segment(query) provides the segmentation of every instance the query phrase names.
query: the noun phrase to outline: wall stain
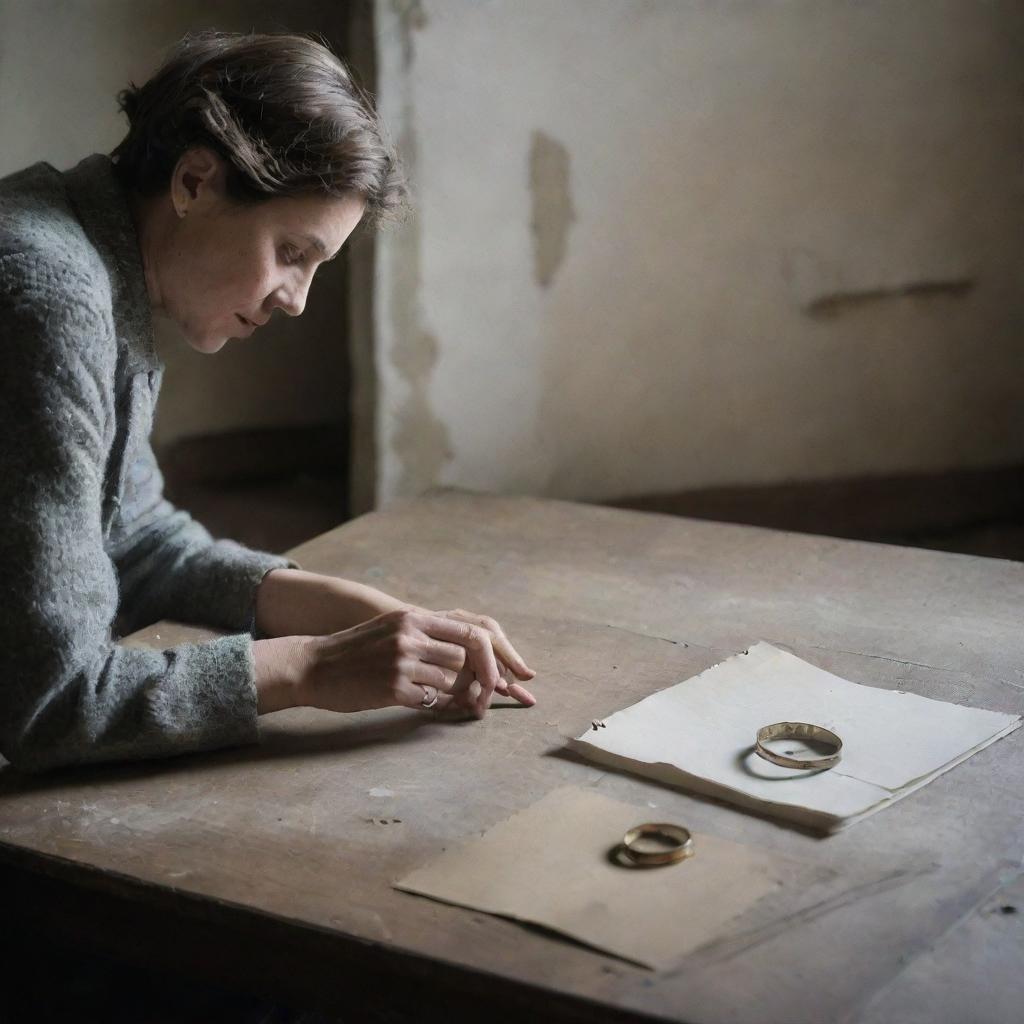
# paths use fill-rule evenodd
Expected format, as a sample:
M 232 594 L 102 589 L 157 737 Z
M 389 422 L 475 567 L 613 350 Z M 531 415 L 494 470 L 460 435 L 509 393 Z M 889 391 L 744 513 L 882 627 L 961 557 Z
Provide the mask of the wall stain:
M 443 467 L 454 455 L 447 426 L 433 411 L 429 397 L 430 378 L 439 360 L 440 348 L 437 338 L 422 327 L 419 294 L 421 282 L 421 229 L 414 213 L 406 223 L 402 243 L 396 251 L 391 306 L 394 341 L 389 352 L 390 361 L 407 390 L 395 415 L 394 426 L 390 434 L 390 447 L 400 466 L 397 488 L 401 494 L 419 494 L 436 485 Z M 399 143 L 407 166 L 411 166 L 415 151 L 414 140 L 409 132 Z
M 392 0 L 392 7 L 398 17 L 400 29 L 403 68 L 407 70 L 411 67 L 414 55 L 414 48 L 413 39 L 415 31 L 424 29 L 429 22 L 423 4 L 422 0 Z
M 529 182 L 532 204 L 531 227 L 533 238 L 535 280 L 542 287 L 549 287 L 566 256 L 569 228 L 577 218 L 571 199 L 570 184 L 570 153 L 561 142 L 536 129 L 532 134 L 529 158 Z
M 399 336 L 391 352 L 392 363 L 409 390 L 397 415 L 391 439 L 392 450 L 401 464 L 400 493 L 419 494 L 436 485 L 444 466 L 454 455 L 447 426 L 434 412 L 430 404 L 428 390 L 430 376 L 439 359 L 439 346 L 436 338 L 428 332 L 422 330 Z
M 398 494 L 419 494 L 436 485 L 444 465 L 454 457 L 448 426 L 432 410 L 429 395 L 430 378 L 438 363 L 440 352 L 439 340 L 423 327 L 420 298 L 421 278 L 421 226 L 415 210 L 405 222 L 402 236 L 395 246 L 390 304 L 393 339 L 388 358 L 408 392 L 400 400 L 389 435 L 389 446 L 400 467 L 395 487 Z M 414 181 L 418 146 L 414 128 L 415 112 L 411 76 L 407 73 L 402 76 L 402 109 L 397 147 L 402 156 L 409 180 Z M 421 0 L 392 0 L 393 9 L 399 17 L 404 70 L 408 72 L 414 57 L 413 34 L 428 24 Z
M 834 317 L 844 312 L 883 300 L 905 297 L 914 298 L 928 298 L 941 296 L 959 298 L 968 295 L 973 289 L 976 282 L 970 278 L 945 280 L 921 281 L 894 288 L 878 288 L 828 294 L 815 299 L 806 305 L 805 310 L 812 317 L 825 319 Z

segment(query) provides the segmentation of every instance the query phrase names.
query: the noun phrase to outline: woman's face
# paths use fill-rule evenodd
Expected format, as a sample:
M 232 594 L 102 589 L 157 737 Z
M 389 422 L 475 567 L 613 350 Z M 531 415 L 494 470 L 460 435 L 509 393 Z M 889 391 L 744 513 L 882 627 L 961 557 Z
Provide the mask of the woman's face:
M 157 230 L 142 233 L 147 282 L 153 306 L 175 321 L 190 346 L 203 353 L 217 352 L 230 338 L 247 338 L 278 309 L 293 317 L 301 314 L 316 267 L 336 255 L 361 218 L 365 204 L 357 197 L 336 198 L 320 195 L 284 197 L 243 204 L 226 196 L 221 158 L 204 149 L 187 153 L 178 164 L 169 195 L 160 198 L 152 215 L 158 220 Z

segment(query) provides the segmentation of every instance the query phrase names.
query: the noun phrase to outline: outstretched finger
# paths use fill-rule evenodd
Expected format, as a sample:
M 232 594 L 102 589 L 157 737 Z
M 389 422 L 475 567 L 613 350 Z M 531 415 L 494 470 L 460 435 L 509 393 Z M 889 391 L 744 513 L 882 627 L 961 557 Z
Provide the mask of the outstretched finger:
M 537 701 L 533 694 L 524 687 L 517 683 L 513 683 L 508 685 L 508 695 L 525 706 L 530 707 L 536 705 Z
M 512 674 L 512 670 L 501 663 L 500 668 L 501 682 L 495 691 L 503 696 L 507 696 L 528 707 L 536 704 L 536 699 L 531 692 L 519 683 L 514 681 Z
M 466 668 L 457 674 L 451 673 L 451 685 L 446 688 L 453 698 L 455 704 L 466 709 L 472 709 L 479 697 L 480 685 L 476 680 L 472 668 Z M 501 681 L 494 692 L 511 698 L 528 707 L 534 706 L 537 702 L 533 694 L 520 684 L 508 681 L 510 670 L 500 666 Z

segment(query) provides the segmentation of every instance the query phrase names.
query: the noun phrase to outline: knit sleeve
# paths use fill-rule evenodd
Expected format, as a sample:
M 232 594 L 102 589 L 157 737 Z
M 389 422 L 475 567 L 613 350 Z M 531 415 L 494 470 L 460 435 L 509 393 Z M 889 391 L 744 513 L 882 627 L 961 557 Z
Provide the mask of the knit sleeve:
M 231 630 L 255 631 L 255 593 L 264 575 L 275 568 L 297 566 L 287 558 L 251 550 L 230 540 L 213 540 L 204 527 L 163 498 L 163 480 L 147 436 L 139 439 L 129 466 L 117 523 L 118 540 L 111 549 L 121 588 L 121 609 L 117 627 L 126 632 L 165 618 Z M 131 401 L 145 406 L 153 393 L 146 374 L 139 374 L 133 381 Z
M 117 353 L 108 302 L 93 301 L 98 287 L 79 267 L 14 255 L 0 259 L 0 594 L 0 752 L 17 767 L 35 771 L 69 763 L 162 756 L 256 740 L 257 721 L 251 637 L 239 635 L 157 651 L 114 645 L 110 634 L 118 605 L 118 573 L 104 546 L 104 487 L 114 430 L 114 383 Z

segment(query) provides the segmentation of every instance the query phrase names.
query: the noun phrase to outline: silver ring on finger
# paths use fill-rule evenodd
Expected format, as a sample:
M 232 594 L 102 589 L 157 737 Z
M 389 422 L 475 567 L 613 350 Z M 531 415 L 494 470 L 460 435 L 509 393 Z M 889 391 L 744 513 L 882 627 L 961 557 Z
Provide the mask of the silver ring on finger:
M 427 685 L 421 685 L 424 692 L 424 697 L 421 703 L 421 707 L 425 709 L 433 708 L 438 703 L 438 690 L 434 687 Z

